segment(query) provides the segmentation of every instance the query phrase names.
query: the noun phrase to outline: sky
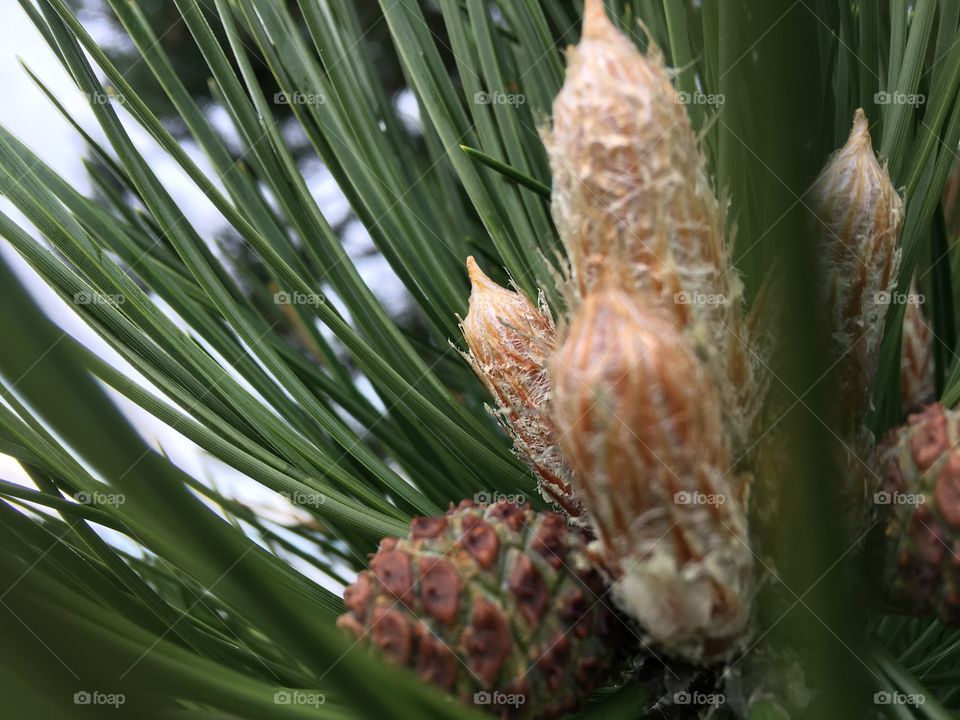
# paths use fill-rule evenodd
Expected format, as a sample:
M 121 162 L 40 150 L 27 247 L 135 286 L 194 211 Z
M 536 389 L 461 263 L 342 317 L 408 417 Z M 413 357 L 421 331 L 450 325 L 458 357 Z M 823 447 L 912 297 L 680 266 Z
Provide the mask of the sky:
M 71 113 L 99 140 L 103 139 L 85 98 L 74 85 L 17 3 L 6 3 L 0 15 L 0 85 L 4 90 L 5 102 L 0 103 L 0 123 L 21 140 L 82 193 L 89 193 L 92 188 L 82 163 L 84 147 L 78 135 L 53 107 L 28 76 L 20 62 L 25 63 L 44 81 Z M 0 252 L 24 280 L 45 311 L 66 331 L 133 376 L 138 375 L 92 331 L 73 311 L 71 306 L 53 293 L 4 241 L 0 241 Z M 190 185 L 174 162 L 159 150 L 139 127 L 127 122 L 131 134 L 145 150 L 150 163 L 202 234 L 210 235 L 222 226 L 222 220 L 206 199 Z M 177 462 L 193 472 L 205 470 L 205 462 L 188 440 L 122 401 L 122 407 L 146 436 L 177 458 Z M 23 477 L 18 468 L 7 459 L 0 462 L 0 477 L 11 480 Z M 8 201 L 0 197 L 0 208 L 29 227 Z M 105 21 L 91 27 L 96 37 L 105 37 L 110 31 Z M 197 160 L 210 167 L 198 154 Z

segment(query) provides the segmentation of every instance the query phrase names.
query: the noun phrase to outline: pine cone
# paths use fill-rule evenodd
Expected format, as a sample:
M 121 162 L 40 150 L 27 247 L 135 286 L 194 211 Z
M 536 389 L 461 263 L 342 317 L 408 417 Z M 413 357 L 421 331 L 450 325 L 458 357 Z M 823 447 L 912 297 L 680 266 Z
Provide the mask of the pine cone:
M 581 43 L 570 50 L 565 84 L 553 103 L 553 129 L 546 139 L 554 177 L 553 211 L 581 296 L 595 288 L 605 264 L 614 259 L 626 288 L 651 290 L 672 306 L 675 292 L 717 292 L 715 283 L 725 271 L 727 258 L 723 243 L 722 213 L 711 188 L 690 121 L 657 51 L 643 57 L 628 36 L 616 29 L 605 13 L 602 0 L 586 0 Z
M 467 264 L 472 286 L 468 313 L 462 324 L 462 330 L 470 351 L 466 357 L 474 371 L 496 401 L 499 421 L 513 440 L 516 453 L 528 464 L 537 476 L 540 490 L 545 499 L 559 506 L 572 517 L 580 516 L 582 510 L 572 485 L 571 471 L 556 445 L 554 427 L 548 411 L 550 387 L 545 365 L 556 344 L 554 323 L 546 309 L 537 308 L 527 297 L 498 285 L 483 273 L 471 256 Z
M 870 393 L 876 373 L 886 314 L 895 284 L 900 255 L 898 246 L 903 217 L 903 204 L 890 179 L 886 168 L 881 166 L 873 150 L 867 119 L 862 109 L 857 109 L 848 141 L 829 161 L 816 182 L 814 189 L 818 222 L 816 228 L 820 238 L 819 259 L 826 287 L 825 300 L 832 336 L 842 359 L 836 366 L 844 431 L 856 430 L 868 408 Z
M 960 624 L 960 411 L 944 409 L 940 403 L 933 403 L 919 413 L 910 416 L 906 424 L 889 432 L 878 450 L 877 462 L 881 475 L 881 487 L 873 498 L 882 513 L 884 543 L 882 587 L 891 600 L 907 612 L 918 614 L 937 613 L 944 623 Z
M 659 52 L 653 45 L 645 57 L 608 19 L 602 0 L 586 0 L 581 42 L 570 50 L 565 82 L 553 105 L 553 129 L 544 136 L 553 175 L 552 213 L 571 265 L 576 292 L 581 298 L 598 289 L 608 274 L 619 287 L 642 294 L 679 323 L 704 359 L 723 397 L 724 431 L 729 433 L 738 452 L 746 443 L 753 405 L 751 375 L 754 369 L 747 347 L 742 307 L 742 283 L 730 263 L 729 249 L 724 240 L 724 214 L 710 184 L 709 173 L 681 97 L 673 87 Z
M 572 323 L 568 335 L 551 362 L 550 373 L 554 388 L 553 413 L 562 448 L 578 479 L 578 488 L 598 536 L 599 551 L 614 580 L 614 594 L 620 606 L 669 652 L 696 661 L 729 653 L 741 638 L 749 615 L 749 588 L 753 561 L 746 534 L 746 480 L 735 472 L 722 430 L 719 394 L 705 369 L 685 338 L 661 313 L 621 290 L 608 288 L 589 294 Z
M 562 515 L 505 502 L 482 507 L 466 500 L 440 517 L 414 518 L 408 538 L 384 538 L 370 565 L 343 594 L 348 611 L 337 623 L 364 644 L 378 649 L 388 661 L 411 668 L 424 680 L 440 686 L 465 702 L 507 718 L 557 718 L 575 709 L 610 675 L 618 649 L 627 631 L 609 608 L 600 574 L 587 556 L 585 531 L 569 527 Z

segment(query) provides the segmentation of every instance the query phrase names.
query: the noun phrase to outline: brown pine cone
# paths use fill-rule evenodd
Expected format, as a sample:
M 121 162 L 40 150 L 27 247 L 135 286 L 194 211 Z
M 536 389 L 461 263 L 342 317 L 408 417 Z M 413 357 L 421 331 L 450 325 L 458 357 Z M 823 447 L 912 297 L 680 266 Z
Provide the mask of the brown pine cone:
M 354 635 L 361 644 L 377 648 L 387 661 L 413 669 L 424 680 L 440 686 L 465 702 L 505 718 L 557 718 L 575 709 L 610 675 L 626 630 L 612 610 L 601 575 L 586 553 L 586 532 L 569 526 L 562 515 L 505 502 L 482 506 L 466 500 L 440 517 L 414 518 L 408 538 L 384 538 L 370 565 L 343 594 L 347 610 L 337 624 Z
M 882 585 L 889 598 L 905 611 L 916 614 L 937 613 L 943 622 L 954 624 L 960 622 L 960 413 L 934 402 L 919 413 L 910 416 L 906 424 L 889 432 L 879 449 L 877 460 L 882 475 L 881 488 L 873 497 L 883 514 L 884 546 L 882 576 Z

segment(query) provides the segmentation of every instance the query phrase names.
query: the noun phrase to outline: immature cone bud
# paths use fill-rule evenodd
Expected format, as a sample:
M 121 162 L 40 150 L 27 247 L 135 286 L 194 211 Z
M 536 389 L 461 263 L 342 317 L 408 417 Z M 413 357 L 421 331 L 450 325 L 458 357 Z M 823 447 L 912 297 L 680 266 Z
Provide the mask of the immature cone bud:
M 886 594 L 905 611 L 917 614 L 937 613 L 943 622 L 960 624 L 960 503 L 960 411 L 944 409 L 939 403 L 933 403 L 919 413 L 910 416 L 906 424 L 889 432 L 877 453 L 877 465 L 882 479 L 880 489 L 873 498 L 881 514 L 884 548 L 881 586 Z
M 747 623 L 752 556 L 747 544 L 745 482 L 729 475 L 731 460 L 722 430 L 719 397 L 709 375 L 683 335 L 659 312 L 644 305 L 641 299 L 611 286 L 588 295 L 571 325 L 568 336 L 550 363 L 554 391 L 553 414 L 562 448 L 578 479 L 578 488 L 599 539 L 599 553 L 614 580 L 614 595 L 624 610 L 640 622 L 646 631 L 668 651 L 696 660 L 723 655 L 733 649 Z
M 901 404 L 903 415 L 918 409 L 923 405 L 934 400 L 935 393 L 934 359 L 933 350 L 934 336 L 924 316 L 922 308 L 917 302 L 908 302 L 905 308 L 902 337 L 900 376 Z M 919 297 L 915 286 L 911 284 L 911 296 L 915 298 Z
M 849 140 L 828 162 L 815 184 L 817 231 L 820 237 L 819 258 L 826 291 L 825 301 L 832 332 L 842 356 L 835 373 L 840 380 L 842 419 L 846 426 L 856 426 L 868 408 L 870 393 L 875 378 L 890 290 L 894 289 L 900 254 L 898 244 L 903 215 L 903 203 L 892 183 L 886 168 L 880 165 L 872 147 L 866 115 L 857 109 Z
M 547 139 L 553 173 L 553 213 L 572 265 L 575 279 L 582 295 L 596 286 L 600 271 L 612 258 L 621 260 L 624 286 L 652 290 L 672 305 L 675 292 L 716 292 L 717 282 L 726 270 L 721 211 L 708 182 L 703 160 L 684 108 L 659 57 L 653 52 L 644 58 L 628 37 L 614 27 L 606 15 L 602 0 L 586 0 L 581 43 L 570 51 L 565 84 L 553 103 L 553 129 Z
M 472 256 L 466 262 L 472 285 L 468 314 L 461 325 L 469 350 L 468 360 L 477 375 L 495 399 L 501 421 L 514 442 L 515 450 L 537 475 L 541 491 L 546 499 L 560 506 L 571 516 L 580 515 L 580 508 L 572 487 L 571 473 L 556 444 L 553 423 L 549 415 L 550 387 L 546 366 L 555 342 L 555 328 L 550 315 L 537 307 L 523 295 L 499 286 L 483 273 Z
M 553 176 L 552 213 L 566 249 L 577 291 L 582 298 L 598 286 L 602 275 L 613 269 L 616 283 L 629 290 L 642 292 L 676 318 L 693 339 L 724 395 L 725 424 L 737 443 L 743 442 L 749 421 L 743 389 L 753 387 L 741 314 L 742 283 L 729 265 L 722 210 L 712 190 L 706 164 L 684 106 L 656 49 L 643 56 L 625 34 L 615 28 L 605 13 L 602 0 L 587 0 L 580 44 L 570 49 L 565 84 L 553 103 L 553 129 L 545 135 Z

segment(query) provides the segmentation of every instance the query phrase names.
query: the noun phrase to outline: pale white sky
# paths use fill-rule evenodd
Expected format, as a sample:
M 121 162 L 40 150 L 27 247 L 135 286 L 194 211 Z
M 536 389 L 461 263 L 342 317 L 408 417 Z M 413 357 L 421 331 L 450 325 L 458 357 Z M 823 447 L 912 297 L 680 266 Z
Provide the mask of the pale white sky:
M 83 143 L 27 76 L 16 58 L 21 57 L 95 138 L 103 139 L 84 97 L 75 87 L 17 3 L 7 2 L 0 12 L 0 87 L 5 101 L 0 104 L 0 123 L 20 138 L 81 192 L 90 192 L 91 186 L 82 163 Z M 184 437 L 118 397 L 118 402 L 144 436 L 197 478 L 214 478 L 223 492 L 239 494 L 246 502 L 273 507 L 281 514 L 290 511 L 282 499 L 215 460 L 208 457 Z M 201 236 L 209 239 L 226 226 L 224 220 L 174 163 L 136 124 L 124 117 L 129 132 Z M 137 378 L 136 374 L 79 319 L 70 305 L 51 292 L 4 240 L 0 239 L 0 252 L 14 266 L 48 314 L 68 332 Z M 373 250 L 368 234 L 359 222 L 349 224 L 344 240 L 360 271 L 388 309 L 395 310 L 409 307 L 409 297 L 382 257 Z M 331 222 L 341 221 L 348 216 L 349 207 L 327 170 L 317 161 L 309 161 L 304 168 L 304 176 Z M 0 478 L 24 482 L 23 473 L 12 459 L 0 455 Z M 409 92 L 398 97 L 398 106 L 407 122 L 417 123 L 416 104 Z M 101 18 L 87 27 L 100 42 L 114 37 L 112 27 Z M 183 145 L 204 170 L 210 165 L 191 141 Z M 4 199 L 0 197 L 0 208 L 20 221 L 23 217 Z M 226 113 L 214 111 L 210 118 L 218 128 L 225 128 Z
M 90 192 L 91 186 L 82 163 L 84 147 L 78 136 L 33 83 L 16 59 L 18 55 L 47 84 L 64 104 L 98 139 L 102 138 L 85 98 L 76 88 L 18 4 L 9 3 L 0 13 L 0 87 L 4 88 L 5 103 L 0 104 L 0 123 L 16 135 L 81 192 Z M 131 133 L 149 153 L 151 164 L 202 233 L 211 234 L 222 226 L 222 221 L 207 200 L 193 188 L 173 162 L 149 141 L 145 133 L 132 123 L 128 123 Z M 105 357 L 128 370 L 131 375 L 137 375 L 80 320 L 69 305 L 50 291 L 4 240 L 0 242 L 1 251 L 23 277 L 47 313 L 66 330 Z M 125 403 L 124 409 L 131 412 L 137 425 L 150 440 L 162 442 L 165 451 L 192 472 L 202 473 L 208 463 L 186 439 Z M 0 208 L 18 219 L 23 217 L 4 199 L 0 198 Z M 7 459 L 0 464 L 0 472 L 8 479 L 15 470 Z M 102 37 L 108 29 L 102 26 L 96 33 Z

